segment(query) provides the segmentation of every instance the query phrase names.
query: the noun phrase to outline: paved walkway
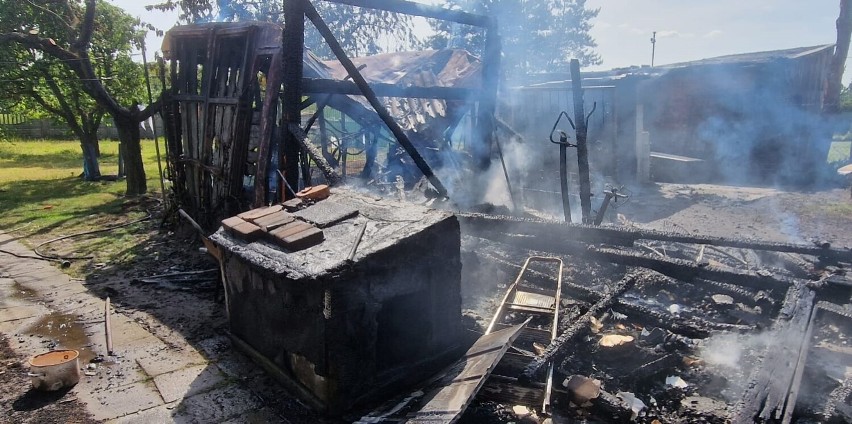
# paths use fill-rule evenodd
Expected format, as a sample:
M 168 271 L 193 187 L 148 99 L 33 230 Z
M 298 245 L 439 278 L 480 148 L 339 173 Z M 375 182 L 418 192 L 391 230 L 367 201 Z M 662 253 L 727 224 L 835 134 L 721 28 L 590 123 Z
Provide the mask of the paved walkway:
M 251 386 L 259 380 L 260 370 L 241 355 L 234 353 L 227 338 L 218 336 L 197 343 L 198 349 L 187 343 L 164 342 L 146 330 L 142 325 L 118 312 L 111 313 L 112 340 L 118 360 L 111 364 L 109 360 L 89 366 L 89 360 L 97 355 L 106 355 L 104 324 L 104 300 L 91 293 L 79 280 L 72 279 L 46 261 L 19 258 L 0 252 L 0 332 L 7 335 L 13 350 L 27 357 L 48 351 L 51 347 L 75 349 L 81 351 L 81 368 L 91 367 L 70 393 L 86 404 L 88 411 L 98 420 L 117 423 L 210 422 L 278 422 L 282 420 L 264 406 Z M 31 257 L 32 251 L 0 232 L 0 249 Z M 25 387 L 20 389 L 22 396 L 29 388 Z

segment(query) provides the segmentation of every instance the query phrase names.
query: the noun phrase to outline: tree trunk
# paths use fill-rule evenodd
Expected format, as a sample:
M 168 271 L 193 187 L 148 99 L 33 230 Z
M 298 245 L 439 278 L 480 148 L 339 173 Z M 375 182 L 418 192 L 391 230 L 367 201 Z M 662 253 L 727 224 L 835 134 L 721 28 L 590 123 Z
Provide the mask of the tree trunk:
M 101 176 L 98 159 L 99 155 L 99 143 L 97 133 L 83 133 L 81 136 L 81 147 L 83 155 L 83 179 L 87 181 L 97 181 Z
M 141 195 L 147 193 L 147 182 L 142 160 L 140 138 L 139 120 L 132 116 L 126 116 L 115 114 L 113 117 L 122 147 L 121 151 L 121 155 L 124 161 L 126 176 L 126 196 L 132 196 Z
M 842 86 L 842 79 L 844 68 L 850 45 L 850 39 L 852 39 L 852 5 L 850 5 L 851 0 L 841 0 L 839 17 L 836 21 L 837 37 L 834 56 L 831 59 L 826 79 L 823 111 L 827 113 L 838 113 L 840 105 L 840 94 Z

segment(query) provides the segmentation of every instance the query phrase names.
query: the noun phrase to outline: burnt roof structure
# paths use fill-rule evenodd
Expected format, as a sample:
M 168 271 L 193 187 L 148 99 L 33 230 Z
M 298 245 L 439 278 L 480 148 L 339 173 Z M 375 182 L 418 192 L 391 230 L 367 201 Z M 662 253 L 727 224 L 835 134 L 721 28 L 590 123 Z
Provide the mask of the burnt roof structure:
M 398 145 L 413 178 L 427 177 L 438 196 L 447 196 L 446 189 L 431 169 L 440 156 L 430 152 L 448 147 L 442 141 L 467 113 L 471 115 L 471 156 L 485 167 L 490 160 L 499 59 L 496 26 L 491 18 L 403 1 L 346 0 L 340 3 L 457 22 L 486 28 L 486 52 L 482 60 L 460 50 L 433 50 L 387 54 L 350 60 L 309 1 L 287 2 L 284 27 L 264 22 L 217 23 L 173 27 L 167 34 L 163 47 L 165 58 L 170 60 L 170 84 L 164 108 L 170 169 L 179 205 L 205 226 L 210 227 L 221 217 L 280 198 L 288 197 L 302 187 L 312 185 L 311 162 L 321 170 L 328 183 L 335 184 L 339 179 L 324 126 L 324 108 L 338 110 L 359 124 L 367 153 L 366 176 L 375 157 L 379 138 L 390 139 Z M 304 22 L 307 17 L 327 41 L 338 60 L 323 62 L 304 47 Z M 308 140 L 308 133 L 316 120 L 320 125 L 320 150 Z M 317 111 L 304 123 L 303 111 L 315 105 Z M 338 152 L 347 148 L 341 142 Z M 278 180 L 279 173 L 287 182 Z

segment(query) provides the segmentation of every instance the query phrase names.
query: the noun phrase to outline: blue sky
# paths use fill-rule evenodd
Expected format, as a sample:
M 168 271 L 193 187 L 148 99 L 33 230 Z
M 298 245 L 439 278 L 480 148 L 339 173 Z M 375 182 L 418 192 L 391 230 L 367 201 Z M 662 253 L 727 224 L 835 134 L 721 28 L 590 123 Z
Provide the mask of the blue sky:
M 603 64 L 590 69 L 605 69 L 650 63 L 651 53 L 650 37 L 653 31 L 657 31 L 656 58 L 654 63 L 660 65 L 723 55 L 834 43 L 836 39 L 835 21 L 839 10 L 839 0 L 587 0 L 587 7 L 600 9 L 600 14 L 593 22 L 592 36 L 596 39 Z M 114 4 L 125 9 L 129 13 L 164 29 L 170 28 L 177 20 L 176 13 L 145 12 L 144 6 L 154 0 L 109 0 Z M 160 41 L 151 35 L 148 40 L 149 51 L 159 50 Z M 846 85 L 852 78 L 852 70 L 843 75 Z M 423 1 L 431 4 L 437 0 Z

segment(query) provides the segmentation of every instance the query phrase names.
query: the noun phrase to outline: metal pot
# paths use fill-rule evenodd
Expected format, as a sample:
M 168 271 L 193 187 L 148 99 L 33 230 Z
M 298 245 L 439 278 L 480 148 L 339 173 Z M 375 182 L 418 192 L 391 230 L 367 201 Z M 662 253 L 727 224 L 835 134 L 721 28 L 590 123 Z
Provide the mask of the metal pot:
M 53 391 L 58 390 L 64 387 L 69 387 L 78 383 L 80 379 L 79 351 L 74 350 L 57 350 L 38 355 L 29 360 L 30 368 L 28 375 L 31 379 L 32 385 L 36 390 Z

